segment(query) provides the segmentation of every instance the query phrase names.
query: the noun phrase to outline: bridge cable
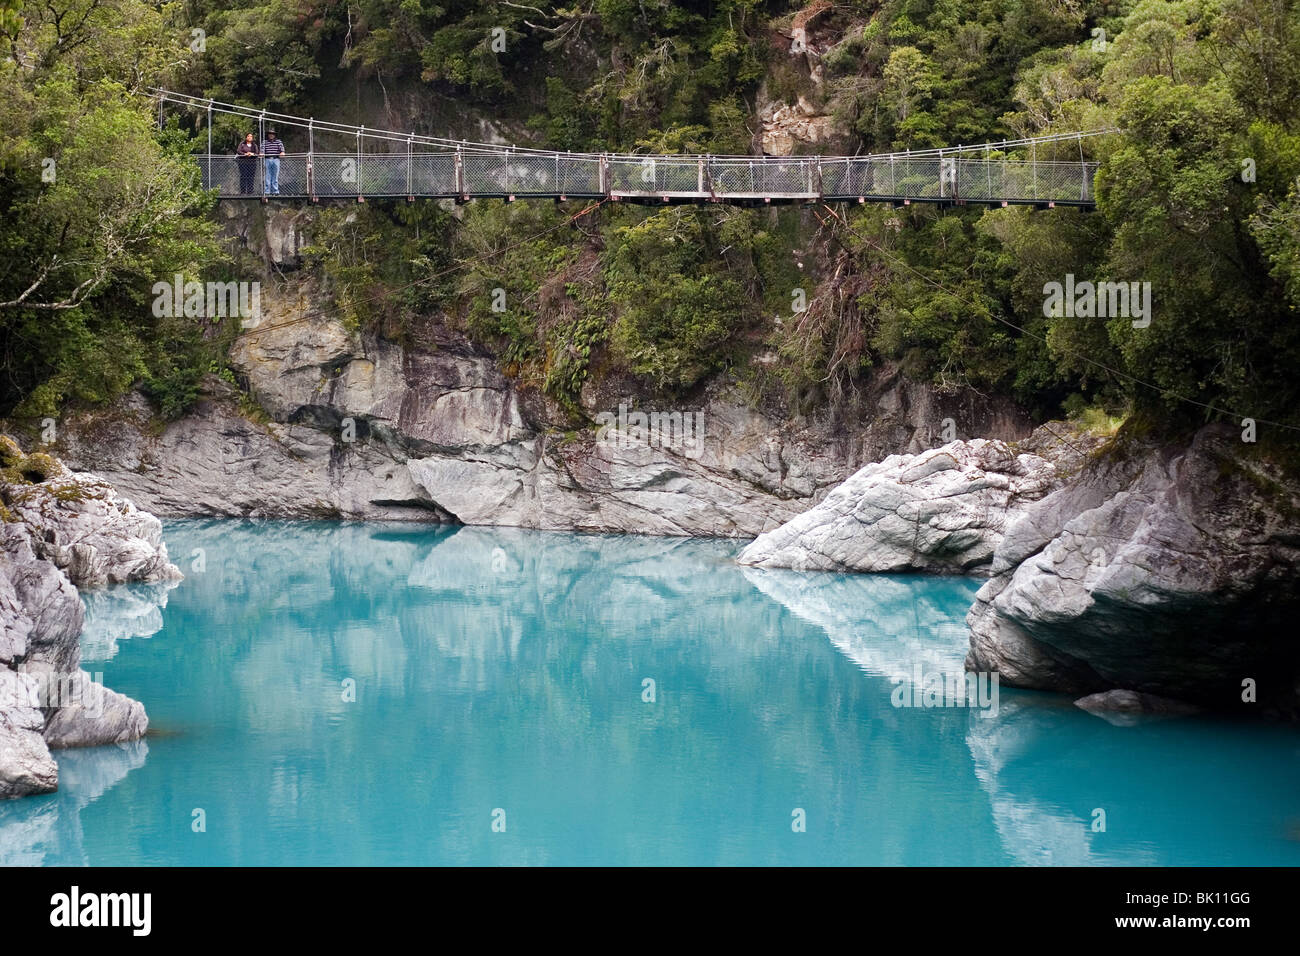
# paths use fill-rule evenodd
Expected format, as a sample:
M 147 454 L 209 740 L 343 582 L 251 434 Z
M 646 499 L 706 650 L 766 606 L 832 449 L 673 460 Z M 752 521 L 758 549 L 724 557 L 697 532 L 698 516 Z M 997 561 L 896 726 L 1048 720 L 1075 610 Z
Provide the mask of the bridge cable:
M 215 112 L 264 121 L 268 117 L 280 125 L 310 130 L 313 120 L 306 118 L 192 96 L 152 86 L 146 91 L 164 101 L 192 109 L 210 108 Z M 501 153 L 507 151 L 550 156 L 564 152 L 533 147 L 507 146 L 432 136 L 418 135 L 415 141 L 449 151 Z M 409 133 L 326 121 L 314 121 L 316 131 L 356 136 L 359 130 L 364 138 L 400 143 L 406 143 Z M 1061 142 L 1069 139 L 1099 136 L 1118 132 L 1117 127 L 1102 127 L 1094 130 L 1045 134 L 1041 136 L 1002 141 L 996 145 L 1002 149 Z M 899 152 L 865 154 L 869 158 L 883 158 L 908 155 L 912 158 L 933 156 L 943 153 L 960 153 L 977 152 L 995 144 L 987 143 L 953 147 L 932 148 Z M 719 155 L 715 158 L 759 160 L 817 159 L 832 162 L 847 157 L 757 157 L 750 155 Z M 593 159 L 606 154 L 600 153 L 566 153 L 571 157 Z M 654 154 L 670 158 L 696 159 L 698 154 Z M 613 157 L 652 155 L 635 153 L 609 153 Z

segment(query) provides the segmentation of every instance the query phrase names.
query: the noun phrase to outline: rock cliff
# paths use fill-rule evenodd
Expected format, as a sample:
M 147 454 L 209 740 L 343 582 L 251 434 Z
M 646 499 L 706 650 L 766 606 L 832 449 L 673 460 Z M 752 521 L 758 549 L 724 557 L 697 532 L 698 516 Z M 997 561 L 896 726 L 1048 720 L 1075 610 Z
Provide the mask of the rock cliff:
M 1292 713 L 1300 709 L 1300 657 L 1293 634 L 1300 603 L 1300 486 L 1247 449 L 1235 429 L 1212 425 L 1201 430 L 1189 444 L 1171 447 L 1132 442 L 1096 459 L 1078 478 L 1032 505 L 1008 529 L 994 555 L 991 579 L 982 587 L 967 619 L 972 634 L 968 668 L 1000 671 L 1004 682 L 1018 686 L 1084 693 L 1120 688 L 1226 708 Z
M 799 416 L 784 408 L 749 402 L 734 381 L 720 379 L 687 400 L 648 399 L 637 383 L 594 378 L 582 392 L 580 409 L 560 409 L 534 385 L 510 377 L 450 323 L 432 316 L 418 341 L 402 343 L 349 331 L 325 306 L 329 299 L 309 276 L 293 272 L 293 240 L 311 225 L 304 212 L 243 213 L 267 218 L 258 230 L 233 219 L 229 224 L 289 276 L 262 286 L 262 321 L 235 341 L 229 358 L 244 391 L 213 376 L 206 380 L 204 397 L 187 416 L 161 427 L 145 398 L 136 394 L 109 413 L 73 413 L 61 423 L 57 451 L 73 468 L 95 472 L 154 514 L 440 521 L 543 529 L 750 537 L 791 520 L 868 461 L 932 446 L 941 428 L 1011 440 L 1029 434 L 1029 418 L 1009 401 L 988 401 L 969 390 L 944 395 L 888 366 L 879 370 L 851 421 Z M 651 427 L 639 429 L 633 424 L 638 413 L 650 419 Z
M 1116 698 L 1099 695 L 1115 689 L 1187 701 L 1219 709 L 1250 707 L 1261 713 L 1300 712 L 1300 653 L 1291 637 L 1300 599 L 1300 485 L 1250 450 L 1231 427 L 1209 426 L 1181 445 L 1125 438 L 1106 443 L 1050 424 L 1019 445 L 983 441 L 955 442 L 918 455 L 894 456 L 860 470 L 816 506 L 751 543 L 739 556 L 741 564 L 809 570 L 979 573 L 989 576 L 969 613 L 970 645 L 966 666 L 973 671 L 998 671 L 1005 685 L 1091 695 L 1089 710 Z
M 25 455 L 9 438 L 0 438 L 0 609 L 0 798 L 55 791 L 59 773 L 48 749 L 118 743 L 138 739 L 149 726 L 143 705 L 102 686 L 81 668 L 80 638 L 85 613 L 77 589 L 130 581 L 173 581 L 181 574 L 168 559 L 158 519 L 139 510 L 96 477 L 68 472 L 61 463 L 45 454 Z

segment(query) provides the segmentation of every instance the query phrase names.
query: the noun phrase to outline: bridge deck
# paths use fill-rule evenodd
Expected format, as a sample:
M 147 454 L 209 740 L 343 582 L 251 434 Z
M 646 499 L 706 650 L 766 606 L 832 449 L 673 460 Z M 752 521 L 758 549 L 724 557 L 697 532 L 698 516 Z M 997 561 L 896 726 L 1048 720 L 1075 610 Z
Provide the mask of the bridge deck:
M 823 201 L 972 203 L 1092 206 L 1095 163 L 988 158 L 963 152 L 951 156 L 894 154 L 853 157 L 747 157 L 604 155 L 477 148 L 462 150 L 285 154 L 280 161 L 278 198 L 303 200 L 425 197 L 465 201 L 477 198 L 605 199 L 643 203 L 718 202 L 749 204 Z M 262 198 L 266 162 L 253 161 L 250 180 L 241 184 L 239 160 L 231 154 L 196 155 L 206 188 L 217 189 L 220 200 Z

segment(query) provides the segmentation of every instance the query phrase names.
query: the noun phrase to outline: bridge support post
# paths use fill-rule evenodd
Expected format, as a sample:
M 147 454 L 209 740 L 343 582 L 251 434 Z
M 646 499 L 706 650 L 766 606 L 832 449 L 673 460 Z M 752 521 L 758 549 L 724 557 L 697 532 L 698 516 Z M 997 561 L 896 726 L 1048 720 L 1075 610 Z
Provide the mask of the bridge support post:
M 364 202 L 364 193 L 362 169 L 362 137 L 364 134 L 364 125 L 358 128 L 356 136 L 356 149 L 357 157 L 356 174 L 357 200 L 360 204 Z
M 262 110 L 259 115 L 258 122 L 258 140 L 257 145 L 258 151 L 259 185 L 262 196 L 262 202 L 267 202 L 265 187 L 265 160 L 261 153 L 262 144 L 265 140 L 265 110 Z
M 1080 202 L 1087 202 L 1087 190 L 1088 184 L 1087 167 L 1082 148 L 1082 134 L 1077 139 L 1080 157 L 1081 173 L 1080 196 Z
M 212 189 L 212 171 L 211 167 L 212 161 L 212 115 L 213 101 L 209 98 L 207 109 L 207 187 Z
M 1035 139 L 1032 145 L 1031 162 L 1033 178 L 1033 198 L 1036 202 L 1039 198 L 1038 193 L 1038 186 L 1036 150 L 1037 143 Z
M 465 190 L 463 155 L 463 151 L 458 147 L 455 156 L 455 187 L 456 193 L 461 202 L 468 201 L 469 197 Z
M 314 203 L 318 201 L 315 190 L 314 171 L 314 118 L 309 118 L 308 125 L 309 143 L 306 164 L 306 185 L 309 201 Z

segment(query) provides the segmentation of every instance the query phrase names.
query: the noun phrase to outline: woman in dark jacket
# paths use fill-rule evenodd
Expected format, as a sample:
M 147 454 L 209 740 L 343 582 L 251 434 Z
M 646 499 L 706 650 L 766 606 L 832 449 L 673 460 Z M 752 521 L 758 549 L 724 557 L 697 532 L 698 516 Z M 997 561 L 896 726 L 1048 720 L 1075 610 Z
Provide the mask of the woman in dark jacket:
M 237 164 L 239 169 L 241 194 L 250 194 L 254 192 L 254 183 L 258 150 L 253 133 L 248 133 L 237 149 Z

